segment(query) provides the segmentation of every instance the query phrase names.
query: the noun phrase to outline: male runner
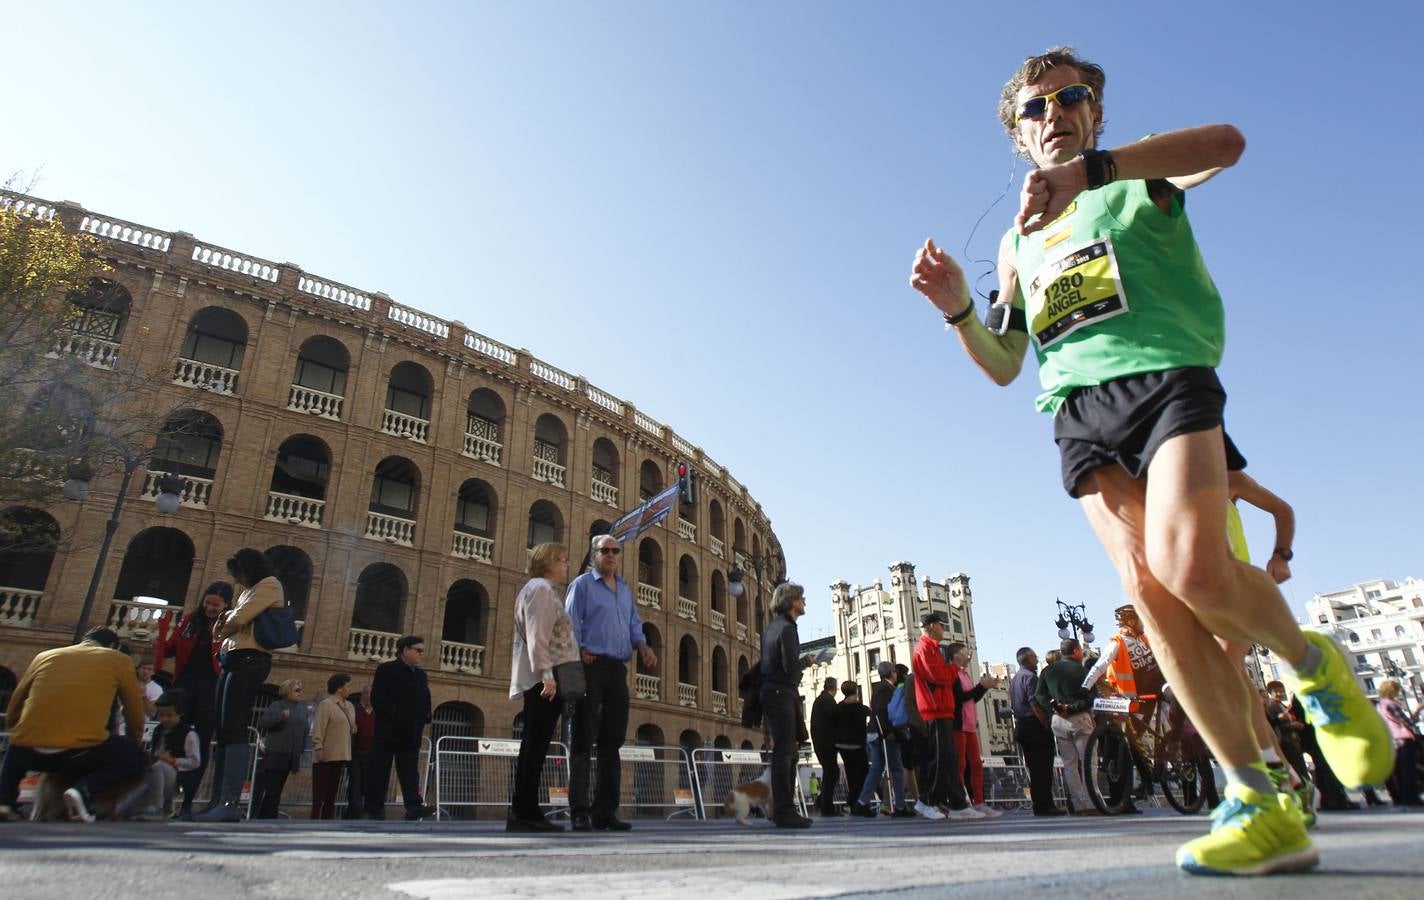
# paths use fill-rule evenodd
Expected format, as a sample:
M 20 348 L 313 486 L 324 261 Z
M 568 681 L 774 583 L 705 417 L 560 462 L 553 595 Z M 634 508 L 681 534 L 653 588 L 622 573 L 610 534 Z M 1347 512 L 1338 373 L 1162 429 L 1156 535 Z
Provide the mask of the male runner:
M 1225 394 L 1215 374 L 1225 342 L 1222 301 L 1206 270 L 1184 210 L 1185 192 L 1237 162 L 1245 140 L 1231 125 L 1207 125 L 1156 135 L 1106 152 L 1098 150 L 1105 73 L 1064 47 L 1027 59 L 1002 91 L 999 117 L 1018 150 L 1037 166 L 1026 177 L 1014 226 L 1001 241 L 998 266 L 1000 297 L 1019 311 L 1002 337 L 979 322 L 962 271 L 931 239 L 917 252 L 910 283 L 939 309 L 972 360 L 996 383 L 1007 384 L 1019 374 L 1028 344 L 1033 343 L 1043 387 L 1037 406 L 1054 414 L 1065 488 L 1082 506 L 1156 643 L 1157 661 L 1228 776 L 1227 792 L 1209 834 L 1179 847 L 1176 863 L 1189 872 L 1250 875 L 1310 868 L 1318 859 L 1295 805 L 1270 782 L 1251 724 L 1250 705 L 1256 701 L 1216 638 L 1260 642 L 1288 664 L 1332 766 L 1351 785 L 1378 781 L 1391 771 L 1391 744 L 1382 722 L 1362 694 L 1341 647 L 1322 634 L 1301 632 L 1270 576 L 1230 556 L 1223 512 L 1229 499 L 1222 427 Z

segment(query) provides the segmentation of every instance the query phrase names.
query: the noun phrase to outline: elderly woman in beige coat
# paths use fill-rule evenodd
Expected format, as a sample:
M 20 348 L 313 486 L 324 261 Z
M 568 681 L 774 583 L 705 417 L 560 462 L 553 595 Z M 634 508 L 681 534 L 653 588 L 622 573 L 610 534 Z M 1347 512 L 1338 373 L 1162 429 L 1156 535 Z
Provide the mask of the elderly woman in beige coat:
M 284 592 L 271 563 L 260 550 L 245 548 L 236 552 L 225 565 L 241 592 L 233 608 L 221 614 L 214 623 L 214 640 L 221 640 L 219 654 L 222 670 L 218 680 L 215 697 L 218 723 L 216 739 L 219 746 L 214 754 L 214 806 L 195 818 L 205 822 L 234 822 L 243 819 L 240 797 L 250 761 L 248 730 L 257 693 L 271 671 L 272 656 L 256 642 L 253 622 L 267 608 L 285 605 Z
M 534 548 L 529 565 L 530 579 L 520 591 L 514 605 L 515 628 L 509 697 L 523 699 L 523 732 L 515 776 L 515 787 L 505 829 L 522 832 L 563 831 L 563 826 L 547 820 L 539 804 L 539 781 L 550 742 L 565 704 L 559 696 L 553 670 L 556 665 L 579 660 L 579 648 L 562 601 L 562 588 L 568 580 L 568 556 L 566 547 L 549 542 Z
M 315 819 L 335 819 L 335 799 L 342 771 L 347 768 L 352 757 L 352 737 L 357 729 L 354 706 L 347 699 L 351 689 L 351 675 L 337 672 L 327 680 L 327 695 L 317 707 L 312 732 L 313 759 L 312 776 L 313 803 L 310 818 Z

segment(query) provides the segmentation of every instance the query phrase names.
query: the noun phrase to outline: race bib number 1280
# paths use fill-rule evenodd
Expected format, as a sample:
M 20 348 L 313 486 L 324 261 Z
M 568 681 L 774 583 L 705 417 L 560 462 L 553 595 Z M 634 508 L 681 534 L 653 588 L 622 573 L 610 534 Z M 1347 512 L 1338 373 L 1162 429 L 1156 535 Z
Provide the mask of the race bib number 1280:
M 1076 331 L 1128 311 L 1128 303 L 1120 281 L 1111 239 L 1104 237 L 1052 258 L 1043 264 L 1028 285 L 1027 299 L 1031 333 L 1040 349 L 1046 349 Z

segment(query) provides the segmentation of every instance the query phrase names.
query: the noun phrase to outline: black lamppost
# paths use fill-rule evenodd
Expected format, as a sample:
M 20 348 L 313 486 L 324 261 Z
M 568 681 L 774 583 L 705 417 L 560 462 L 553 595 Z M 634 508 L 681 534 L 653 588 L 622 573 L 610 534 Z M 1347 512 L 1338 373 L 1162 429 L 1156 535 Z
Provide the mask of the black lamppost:
M 146 453 L 138 456 L 126 456 L 120 459 L 123 474 L 112 511 L 105 527 L 105 533 L 96 560 L 93 574 L 76 623 L 73 640 L 78 644 L 83 638 L 114 535 L 117 529 L 129 486 L 134 472 L 149 462 L 150 456 Z M 175 513 L 180 505 L 184 479 L 173 473 L 164 473 L 154 482 L 159 492 L 154 504 L 158 512 L 165 515 Z M 63 492 L 67 499 L 82 501 L 88 497 L 89 484 L 95 473 L 86 462 L 81 461 L 69 466 Z
M 1069 605 L 1056 598 L 1059 616 L 1054 622 L 1058 629 L 1058 636 L 1062 639 L 1075 638 L 1080 639 L 1085 643 L 1092 643 L 1095 639 L 1093 627 L 1086 617 L 1085 604 Z M 1074 631 L 1069 631 L 1070 625 Z
M 734 563 L 727 575 L 728 585 L 728 592 L 734 599 L 739 598 L 744 594 L 746 589 L 743 582 L 746 575 L 734 559 Z M 764 558 L 760 556 L 748 556 L 743 553 L 749 565 L 753 568 L 759 586 L 763 585 L 763 567 L 770 562 L 769 558 Z M 761 631 L 765 623 L 758 620 L 757 625 L 757 632 Z

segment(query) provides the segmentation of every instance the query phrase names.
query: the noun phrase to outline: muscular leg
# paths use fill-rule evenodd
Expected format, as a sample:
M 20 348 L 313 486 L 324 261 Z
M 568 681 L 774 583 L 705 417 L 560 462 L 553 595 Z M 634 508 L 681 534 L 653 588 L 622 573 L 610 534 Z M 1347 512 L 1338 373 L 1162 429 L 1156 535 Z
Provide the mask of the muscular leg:
M 1203 511 L 1193 515 L 1193 505 L 1212 504 L 1218 531 L 1219 558 L 1225 559 L 1224 509 L 1226 501 L 1224 464 L 1217 430 L 1216 464 L 1220 484 L 1203 483 L 1181 459 L 1164 459 L 1165 452 L 1195 435 L 1186 435 L 1168 441 L 1159 449 L 1148 478 L 1157 477 L 1159 464 L 1173 463 L 1163 470 L 1165 483 L 1176 476 L 1186 483 L 1174 493 L 1166 483 L 1153 488 L 1149 517 L 1149 487 L 1115 466 L 1100 467 L 1081 479 L 1078 492 L 1085 512 L 1118 571 L 1127 594 L 1132 597 L 1152 639 L 1157 660 L 1200 733 L 1225 767 L 1242 767 L 1261 761 L 1249 718 L 1247 689 L 1209 628 L 1187 604 L 1168 589 L 1149 566 L 1149 543 L 1174 575 L 1181 567 L 1173 552 L 1191 551 L 1200 540 L 1188 540 L 1192 533 L 1207 530 Z M 1181 514 L 1189 523 L 1174 522 L 1175 507 L 1168 502 L 1175 494 L 1180 500 Z M 1155 537 L 1148 522 L 1160 522 L 1164 537 Z
M 1275 732 L 1266 716 L 1263 703 L 1251 702 L 1252 715 L 1251 719 L 1253 732 L 1260 748 L 1275 747 L 1278 753 L 1282 751 Z M 1251 646 L 1251 642 L 1243 641 L 1223 641 L 1222 646 L 1229 659 L 1234 662 L 1243 660 Z M 1257 690 L 1256 684 L 1252 683 L 1243 662 L 1236 666 L 1249 690 L 1254 695 Z

